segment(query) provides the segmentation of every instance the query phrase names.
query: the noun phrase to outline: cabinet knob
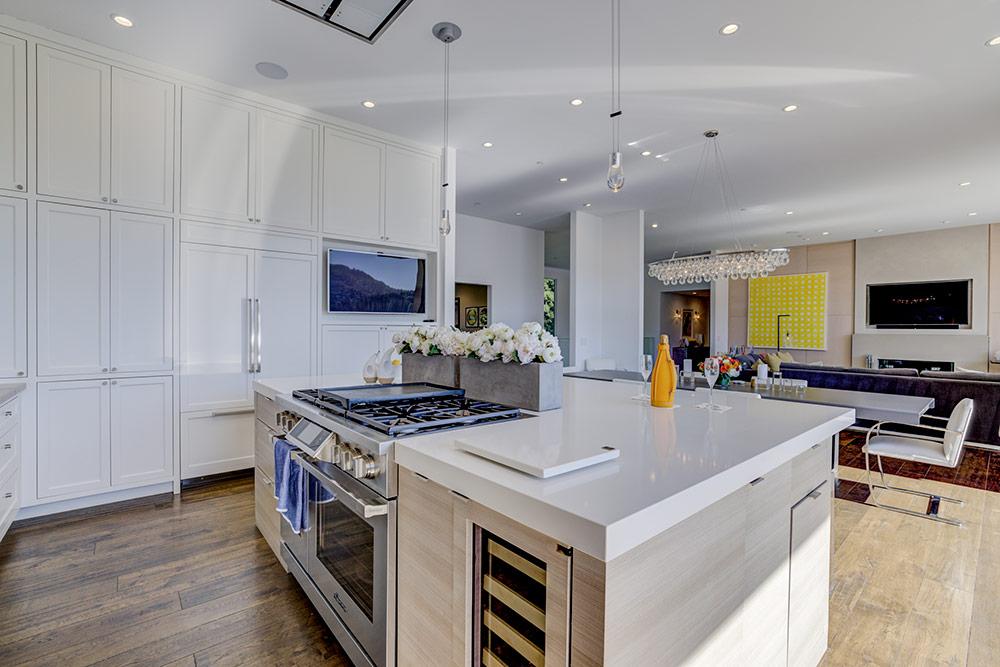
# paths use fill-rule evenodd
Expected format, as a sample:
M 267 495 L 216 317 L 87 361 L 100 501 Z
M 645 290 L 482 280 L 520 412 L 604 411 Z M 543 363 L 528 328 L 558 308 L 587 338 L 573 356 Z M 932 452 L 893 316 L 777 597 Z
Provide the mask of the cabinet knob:
M 25 372 L 23 371 L 18 371 L 16 375 L 20 377 L 25 375 Z
M 16 189 L 20 191 L 24 190 L 24 186 L 21 184 L 17 184 L 16 187 Z
M 261 219 L 260 218 L 256 218 L 255 221 L 256 223 L 260 223 L 261 221 Z
M 112 380 L 111 383 L 113 385 L 117 385 L 118 381 L 116 380 Z
M 113 198 L 112 201 L 112 203 L 118 203 L 118 199 L 117 198 Z
M 248 222 L 252 222 L 255 220 L 252 217 L 248 217 Z
M 4 494 L 4 498 L 7 499 L 9 499 L 13 497 L 13 493 L 12 492 L 8 492 Z
M 13 411 L 12 411 L 9 410 L 4 412 L 4 416 L 8 418 L 13 416 Z
M 103 380 L 105 381 L 102 381 L 102 386 L 104 386 L 108 385 L 108 381 L 107 380 Z
M 102 372 L 106 373 L 110 369 L 106 368 L 102 368 Z
M 4 444 L 2 448 L 5 450 L 9 450 L 12 449 L 13 445 L 10 443 L 6 443 L 8 444 Z
M 111 371 L 114 372 L 118 370 L 117 367 L 111 367 Z
M 104 196 L 106 197 L 102 197 L 101 199 L 103 202 L 107 202 L 108 201 L 108 197 Z

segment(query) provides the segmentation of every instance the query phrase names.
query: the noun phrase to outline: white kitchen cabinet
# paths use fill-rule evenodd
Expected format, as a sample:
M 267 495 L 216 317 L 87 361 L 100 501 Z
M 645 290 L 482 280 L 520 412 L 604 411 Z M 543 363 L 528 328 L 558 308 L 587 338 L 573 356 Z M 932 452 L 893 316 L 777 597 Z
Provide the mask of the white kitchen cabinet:
M 111 372 L 148 371 L 167 371 L 173 368 L 172 314 L 173 310 L 173 221 L 168 218 L 128 213 L 112 213 L 110 223 L 110 356 Z
M 171 219 L 57 204 L 39 203 L 37 225 L 37 336 L 38 374 L 42 376 L 95 374 L 113 372 L 170 370 L 172 366 L 172 294 L 173 268 L 172 223 Z
M 125 206 L 168 211 L 173 209 L 174 147 L 174 84 L 119 68 L 112 68 L 111 156 L 111 202 Z
M 24 192 L 27 188 L 27 134 L 26 41 L 0 32 L 0 189 L 4 189 Z
M 41 382 L 37 384 L 37 496 L 42 498 L 109 489 L 111 482 L 109 419 L 110 384 L 108 380 L 83 380 L 62 382 Z
M 250 106 L 228 99 L 185 88 L 182 94 L 181 181 L 181 209 L 183 213 L 237 221 L 253 222 L 254 206 L 251 189 L 253 157 L 251 150 L 255 110 Z
M 323 226 L 324 234 L 335 237 L 379 241 L 383 239 L 383 178 L 385 159 L 385 144 L 325 127 L 324 136 Z
M 0 197 L 0 378 L 14 378 L 25 377 L 27 372 L 27 202 L 22 199 Z
M 181 243 L 180 332 L 181 410 L 185 412 L 201 410 L 221 410 L 249 406 L 252 400 L 250 347 L 252 302 L 254 277 L 252 249 Z
M 107 211 L 68 205 L 39 203 L 37 211 L 37 358 L 38 374 L 42 376 L 103 373 L 110 369 L 110 338 L 108 331 L 110 316 L 110 215 Z
M 809 493 L 791 509 L 791 545 L 789 573 L 788 637 L 788 666 L 817 665 L 827 649 L 828 639 L 830 566 L 831 483 L 827 481 Z
M 254 417 L 252 407 L 238 410 L 189 413 L 181 415 L 181 479 L 187 479 L 254 467 Z
M 314 373 L 316 319 L 319 305 L 317 296 L 318 286 L 317 262 L 314 256 L 262 251 L 257 251 L 255 257 L 255 316 L 259 321 L 258 361 L 257 377 L 277 377 L 308 376 Z
M 318 225 L 319 177 L 319 125 L 271 112 L 261 111 L 257 113 L 258 162 L 257 167 L 257 204 L 254 220 L 263 224 L 305 231 L 315 231 Z
M 44 46 L 37 45 L 37 189 L 40 194 L 56 195 L 92 201 L 110 201 L 110 111 L 111 69 L 109 65 Z
M 439 197 L 439 161 L 431 156 L 389 145 L 386 152 L 384 236 L 385 240 L 395 245 L 405 245 L 421 247 L 435 247 L 440 216 Z
M 351 374 L 360 375 L 366 360 L 381 349 L 382 328 L 378 326 L 361 326 L 336 325 L 334 326 L 324 326 L 322 332 L 322 375 Z
M 168 377 L 126 378 L 111 380 L 110 402 L 111 484 L 115 486 L 131 486 L 136 484 L 169 481 L 173 475 L 173 379 Z

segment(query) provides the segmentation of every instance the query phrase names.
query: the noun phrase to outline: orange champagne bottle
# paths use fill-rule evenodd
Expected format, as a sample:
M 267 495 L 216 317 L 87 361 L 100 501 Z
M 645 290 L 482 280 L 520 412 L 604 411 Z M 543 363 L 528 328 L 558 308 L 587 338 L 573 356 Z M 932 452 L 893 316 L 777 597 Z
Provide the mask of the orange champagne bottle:
M 651 398 L 650 402 L 652 406 L 670 408 L 674 407 L 674 402 L 677 384 L 677 372 L 670 353 L 669 339 L 667 335 L 661 335 L 657 352 L 657 356 L 651 377 Z

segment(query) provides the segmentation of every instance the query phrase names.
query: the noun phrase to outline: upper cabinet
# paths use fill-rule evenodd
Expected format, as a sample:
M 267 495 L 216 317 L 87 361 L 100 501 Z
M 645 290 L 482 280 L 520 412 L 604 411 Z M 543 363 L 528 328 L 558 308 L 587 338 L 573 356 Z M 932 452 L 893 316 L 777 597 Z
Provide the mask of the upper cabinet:
M 183 94 L 182 125 L 182 178 L 181 191 L 182 213 L 239 222 L 259 223 L 303 231 L 314 231 L 318 228 L 319 176 L 319 126 L 293 117 L 260 110 L 233 100 L 186 89 Z
M 174 87 L 171 83 L 39 45 L 37 49 L 37 169 L 39 194 L 165 211 L 173 210 Z
M 254 213 L 251 198 L 251 172 L 252 166 L 251 139 L 254 122 L 254 109 L 248 106 L 234 101 L 185 88 L 182 95 L 181 186 L 181 212 L 187 214 L 239 221 L 254 222 Z
M 27 188 L 26 71 L 26 44 L 23 40 L 0 33 L 0 189 L 4 189 L 24 192 Z
M 324 133 L 323 232 L 326 236 L 366 241 L 389 245 L 432 249 L 436 247 L 439 206 L 438 159 L 433 156 L 327 128 Z
M 384 234 L 386 240 L 394 244 L 424 247 L 434 247 L 437 234 L 437 221 L 440 216 L 438 173 L 438 160 L 425 154 L 389 146 L 387 150 L 385 182 L 386 186 Z
M 255 222 L 305 231 L 315 231 L 318 226 L 319 178 L 319 125 L 290 117 L 262 111 L 257 114 L 258 157 L 257 166 L 258 186 Z
M 111 66 L 40 45 L 37 49 L 37 189 L 39 193 L 102 202 L 110 202 L 110 130 Z
M 12 378 L 25 377 L 27 372 L 27 202 L 23 199 L 0 197 L 0 378 Z
M 113 67 L 112 73 L 111 176 L 111 188 L 112 204 L 164 211 L 171 211 L 173 207 L 174 150 L 174 84 Z

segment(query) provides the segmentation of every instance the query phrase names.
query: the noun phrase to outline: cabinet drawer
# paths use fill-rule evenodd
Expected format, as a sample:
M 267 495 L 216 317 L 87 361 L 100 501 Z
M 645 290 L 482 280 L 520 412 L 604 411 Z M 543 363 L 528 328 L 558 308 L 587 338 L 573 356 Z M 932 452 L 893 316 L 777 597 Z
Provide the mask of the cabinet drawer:
M 185 479 L 254 468 L 253 431 L 254 419 L 253 414 L 241 412 L 231 413 L 199 413 L 181 414 L 181 478 Z
M 19 423 L 8 424 L 7 431 L 0 436 L 0 479 L 2 479 L 13 469 L 19 468 L 18 462 L 20 454 L 20 432 Z
M 832 470 L 832 439 L 827 439 L 818 443 L 792 461 L 791 500 L 793 505 L 823 482 L 828 479 Z
M 16 467 L 0 476 L 0 539 L 3 538 L 15 517 L 19 506 L 19 490 L 18 486 L 19 476 L 19 471 Z
M 280 516 L 276 509 L 273 481 L 258 468 L 255 471 L 254 489 L 255 497 L 255 521 L 258 529 L 276 555 L 280 552 Z
M 266 478 L 273 480 L 275 475 L 273 433 L 269 427 L 262 423 L 259 419 L 255 421 L 255 466 L 268 477 Z
M 256 418 L 263 423 L 274 432 L 279 432 L 276 416 L 279 411 L 279 407 L 270 399 L 256 392 L 254 398 L 254 402 Z
M 19 422 L 19 412 L 20 414 L 19 398 L 15 398 L 0 407 L 0 434 L 5 433 L 16 424 Z

